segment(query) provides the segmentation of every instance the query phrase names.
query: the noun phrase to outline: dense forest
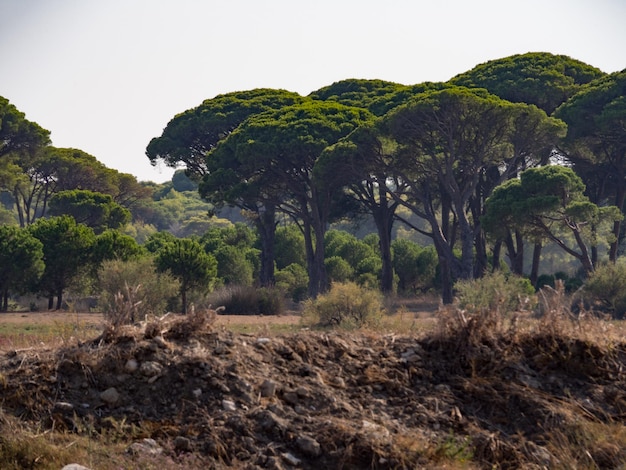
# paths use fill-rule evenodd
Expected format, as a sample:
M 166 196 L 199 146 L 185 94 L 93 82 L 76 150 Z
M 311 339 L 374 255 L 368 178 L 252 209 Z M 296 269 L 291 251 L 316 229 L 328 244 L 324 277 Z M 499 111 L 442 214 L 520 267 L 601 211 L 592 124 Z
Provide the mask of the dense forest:
M 147 142 L 146 155 L 152 163 L 178 168 L 171 181 L 162 185 L 143 181 L 104 166 L 97 158 L 77 149 L 52 147 L 48 130 L 31 121 L 5 98 L 0 97 L 0 284 L 1 309 L 37 307 L 39 297 L 51 308 L 64 308 L 69 298 L 94 297 L 103 309 L 110 308 L 119 293 L 154 314 L 176 309 L 186 312 L 191 303 L 208 302 L 211 293 L 229 286 L 276 293 L 296 301 L 324 293 L 333 282 L 352 282 L 390 294 L 413 295 L 429 291 L 437 292 L 445 304 L 454 301 L 455 285 L 501 269 L 508 276 L 523 276 L 536 288 L 560 278 L 573 290 L 607 266 L 619 266 L 624 244 L 623 212 L 626 193 L 626 71 L 608 74 L 570 57 L 530 52 L 484 63 L 443 83 L 401 84 L 378 80 L 346 79 L 303 96 L 286 90 L 256 89 L 219 95 L 173 117 L 160 135 Z M 603 299 L 615 309 L 615 301 Z

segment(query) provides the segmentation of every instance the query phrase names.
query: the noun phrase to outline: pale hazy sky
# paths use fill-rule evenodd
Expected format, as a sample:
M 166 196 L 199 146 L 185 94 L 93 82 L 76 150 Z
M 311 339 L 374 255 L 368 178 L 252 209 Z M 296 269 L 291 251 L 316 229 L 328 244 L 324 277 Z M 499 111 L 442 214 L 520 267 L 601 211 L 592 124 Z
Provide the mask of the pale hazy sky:
M 346 78 L 382 79 L 405 84 L 447 80 L 486 61 L 526 52 L 562 53 L 611 73 L 626 68 L 626 0 L 377 0 L 266 0 L 0 0 L 0 93 L 28 117 L 50 131 L 54 146 L 79 148 L 95 156 L 108 167 L 136 175 L 140 180 L 167 181 L 174 170 L 152 167 L 144 151 L 151 138 L 159 135 L 173 116 L 221 93 L 262 87 L 281 88 L 304 94 Z

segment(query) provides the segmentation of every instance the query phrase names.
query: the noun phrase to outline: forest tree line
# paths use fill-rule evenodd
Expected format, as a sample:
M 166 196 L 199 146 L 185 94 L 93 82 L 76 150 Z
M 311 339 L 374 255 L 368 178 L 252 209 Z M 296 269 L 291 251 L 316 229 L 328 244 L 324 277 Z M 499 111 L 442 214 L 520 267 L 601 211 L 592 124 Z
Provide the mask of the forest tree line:
M 578 261 L 583 276 L 594 271 L 600 262 L 615 262 L 620 253 L 624 199 L 626 192 L 626 71 L 610 74 L 568 57 L 542 53 L 530 53 L 487 62 L 444 83 L 424 83 L 410 86 L 378 80 L 347 79 L 304 96 L 284 90 L 258 89 L 219 95 L 175 116 L 146 147 L 149 161 L 183 169 L 168 186 L 137 182 L 135 178 L 104 167 L 94 158 L 76 149 L 59 149 L 49 146 L 49 134 L 0 97 L 0 187 L 4 190 L 2 222 L 34 237 L 52 220 L 71 220 L 92 231 L 94 241 L 108 235 L 110 252 L 89 248 L 94 265 L 119 256 L 112 247 L 123 239 L 158 258 L 154 266 L 177 277 L 184 311 L 188 288 L 236 282 L 263 286 L 290 285 L 291 294 L 318 296 L 336 279 L 352 279 L 389 293 L 397 289 L 438 288 L 445 303 L 452 301 L 455 281 L 477 278 L 505 263 L 512 272 L 538 282 L 542 250 L 550 243 Z M 343 238 L 333 228 L 346 221 L 369 220 L 376 231 L 361 240 L 346 233 L 338 252 L 332 241 Z M 205 238 L 214 232 L 236 231 L 246 243 L 244 250 L 231 240 L 219 249 Z M 429 242 L 427 248 L 393 236 L 399 225 Z M 286 250 L 286 233 L 296 242 L 300 254 L 281 264 L 281 250 Z M 177 221 L 180 210 L 167 211 L 178 202 L 199 209 L 194 215 Z M 232 207 L 242 213 L 235 226 L 222 217 Z M 248 269 L 232 269 L 234 277 L 245 272 L 246 279 L 229 280 L 224 270 L 238 264 Z M 399 264 L 408 262 L 419 275 L 411 280 Z M 173 267 L 185 256 L 199 266 Z M 42 290 L 61 299 L 59 286 Z M 4 274 L 0 279 L 6 299 L 8 290 Z M 529 249 L 532 253 L 530 267 L 524 265 Z M 42 256 L 46 269 L 52 258 Z

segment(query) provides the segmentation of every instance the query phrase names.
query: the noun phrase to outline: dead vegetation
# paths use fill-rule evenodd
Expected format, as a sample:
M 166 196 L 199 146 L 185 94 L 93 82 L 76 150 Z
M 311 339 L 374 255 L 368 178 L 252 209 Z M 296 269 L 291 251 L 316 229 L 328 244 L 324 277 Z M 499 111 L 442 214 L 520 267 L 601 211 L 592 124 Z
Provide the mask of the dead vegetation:
M 216 311 L 210 310 L 150 319 L 133 326 L 111 325 L 96 339 L 70 346 L 10 351 L 0 357 L 0 388 L 2 392 L 0 430 L 0 468 L 59 468 L 73 461 L 94 469 L 143 468 L 339 468 L 588 469 L 623 468 L 626 464 L 626 405 L 625 344 L 613 325 L 587 312 L 572 315 L 558 289 L 544 294 L 541 318 L 528 311 L 512 315 L 494 311 L 468 312 L 454 308 L 438 311 L 439 327 L 428 334 L 322 331 L 304 331 L 287 335 L 266 336 L 239 334 L 215 327 Z

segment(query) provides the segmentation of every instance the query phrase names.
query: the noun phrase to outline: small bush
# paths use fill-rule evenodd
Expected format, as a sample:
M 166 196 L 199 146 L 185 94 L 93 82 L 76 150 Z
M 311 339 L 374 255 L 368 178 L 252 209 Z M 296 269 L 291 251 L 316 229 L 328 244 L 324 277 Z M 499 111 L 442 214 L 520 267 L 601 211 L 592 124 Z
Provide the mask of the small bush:
M 472 312 L 492 311 L 502 313 L 508 313 L 533 307 L 536 302 L 534 294 L 535 290 L 528 279 L 499 271 L 495 271 L 479 279 L 460 281 L 455 284 L 456 296 L 459 308 Z
M 626 313 L 626 261 L 622 257 L 614 264 L 608 264 L 600 266 L 593 272 L 585 282 L 583 286 L 583 293 L 593 302 L 600 305 L 603 309 L 607 310 L 616 318 L 623 318 Z
M 347 282 L 351 280 L 354 275 L 354 270 L 350 264 L 344 259 L 338 256 L 333 256 L 325 259 L 325 264 L 328 276 L 331 282 Z
M 365 326 L 375 326 L 381 321 L 383 312 L 383 302 L 381 294 L 377 291 L 364 288 L 354 283 L 334 283 L 327 294 L 320 295 L 315 299 L 310 299 L 305 302 L 303 312 L 303 323 L 310 325 L 316 325 L 322 327 L 338 327 L 348 329 L 359 328 Z
M 98 303 L 107 318 L 117 324 L 130 323 L 132 316 L 136 320 L 142 319 L 149 314 L 159 315 L 167 312 L 168 303 L 171 299 L 176 297 L 179 289 L 179 282 L 167 274 L 160 274 L 156 272 L 151 258 L 147 257 L 136 260 L 126 261 L 113 260 L 104 262 L 98 273 L 98 280 L 101 294 Z
M 306 269 L 299 264 L 293 263 L 280 270 L 275 273 L 275 284 L 277 288 L 283 292 L 285 296 L 290 297 L 293 301 L 298 302 L 306 298 L 308 289 L 308 275 Z
M 279 315 L 283 313 L 285 309 L 283 296 L 279 290 L 266 288 L 256 288 L 248 286 L 227 286 L 213 292 L 209 297 L 210 304 L 218 308 L 223 306 L 223 313 L 231 315 Z

